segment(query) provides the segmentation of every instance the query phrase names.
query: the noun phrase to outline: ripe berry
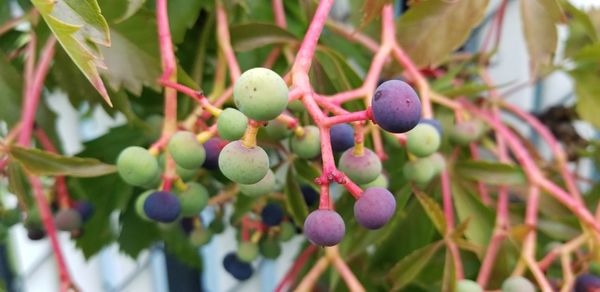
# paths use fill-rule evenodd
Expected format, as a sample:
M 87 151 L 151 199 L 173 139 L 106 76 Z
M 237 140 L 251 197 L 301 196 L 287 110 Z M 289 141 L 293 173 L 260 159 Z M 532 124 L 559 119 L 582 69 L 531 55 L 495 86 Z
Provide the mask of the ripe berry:
M 264 178 L 263 178 L 258 182 L 254 184 L 239 184 L 240 191 L 246 195 L 255 197 L 265 195 L 270 193 L 274 191 L 275 185 L 275 177 L 272 171 L 269 169 L 267 173 Z
M 282 123 L 277 120 L 271 120 L 264 129 L 267 135 L 272 139 L 277 141 L 282 140 L 289 137 L 292 133 L 292 132 L 288 127 L 286 124 Z
M 205 149 L 198 141 L 193 133 L 188 131 L 179 131 L 172 135 L 168 144 L 167 149 L 176 163 L 180 166 L 187 169 L 195 169 L 200 167 L 204 163 L 206 156 Z
M 362 155 L 356 157 L 355 148 L 350 148 L 343 153 L 339 161 L 339 169 L 343 172 L 353 181 L 358 184 L 363 184 L 368 183 L 376 179 L 381 174 L 382 168 L 381 162 L 378 156 L 372 151 L 364 147 Z
M 388 132 L 399 133 L 407 132 L 418 124 L 421 116 L 421 103 L 416 93 L 411 86 L 405 82 L 398 80 L 389 80 L 378 86 L 373 97 L 371 106 L 374 121 L 382 128 Z
M 245 147 L 240 140 L 228 143 L 219 155 L 219 167 L 221 171 L 226 177 L 235 182 L 243 184 L 253 184 L 259 182 L 267 173 L 269 169 L 269 160 L 267 154 L 261 147 L 257 146 L 250 148 Z
M 261 217 L 264 224 L 270 227 L 278 225 L 282 222 L 284 216 L 284 212 L 282 208 L 277 204 L 273 203 L 269 203 L 262 209 L 261 213 Z
M 79 200 L 81 201 L 77 201 L 74 205 L 73 208 L 78 211 L 81 217 L 84 222 L 90 219 L 94 212 L 94 206 L 90 203 L 87 201 Z
M 213 170 L 218 169 L 218 161 L 219 155 L 222 149 L 227 145 L 227 141 L 222 140 L 221 138 L 216 137 L 210 139 L 203 144 L 206 154 L 206 158 L 202 166 L 206 169 Z
M 323 246 L 333 246 L 338 244 L 343 239 L 345 232 L 345 225 L 341 216 L 337 213 L 335 211 L 319 209 L 312 212 L 308 215 L 304 223 L 304 232 L 309 241 L 316 245 Z
M 319 200 L 319 192 L 315 190 L 312 186 L 308 185 L 302 185 L 301 187 L 301 191 L 302 193 L 307 206 L 314 206 Z
M 144 202 L 143 209 L 148 218 L 158 222 L 167 223 L 174 222 L 178 218 L 181 213 L 181 204 L 176 196 L 169 192 L 163 191 L 157 191 L 152 193 L 148 196 Z
M 27 228 L 27 237 L 31 240 L 40 240 L 46 237 L 46 233 L 43 229 L 39 228 Z
M 57 212 L 54 218 L 55 223 L 57 230 L 67 231 L 71 231 L 76 230 L 80 228 L 82 224 L 82 220 L 81 216 L 77 210 L 70 208 L 62 209 Z
M 187 189 L 179 194 L 179 199 L 181 206 L 181 215 L 186 217 L 198 215 L 206 206 L 208 203 L 209 194 L 206 188 L 202 185 L 195 182 L 191 182 L 187 184 Z
M 347 124 L 338 124 L 330 127 L 330 139 L 333 152 L 342 152 L 354 146 L 354 129 L 351 125 Z
M 430 155 L 438 150 L 441 143 L 441 139 L 440 135 L 438 131 L 435 127 L 430 124 L 426 123 L 419 123 L 418 125 L 407 133 L 407 150 L 414 155 L 418 157 L 426 157 Z
M 262 121 L 266 121 L 274 119 L 284 111 L 287 105 L 288 97 L 288 88 L 284 80 L 276 73 L 271 70 L 264 68 L 254 68 L 244 72 L 235 83 L 233 91 L 234 101 L 238 109 L 247 116 L 252 119 Z
M 357 221 L 363 227 L 370 229 L 378 229 L 387 223 L 393 217 L 396 207 L 396 202 L 394 196 L 386 189 L 378 187 L 374 187 L 366 189 L 358 200 L 354 203 L 354 214 Z
M 462 279 L 462 280 L 457 281 L 456 288 L 456 292 L 483 292 L 483 290 L 479 285 L 477 282 L 470 280 L 466 279 Z
M 574 292 L 589 292 L 600 291 L 600 278 L 596 276 L 589 274 L 584 274 L 577 277 L 575 285 L 575 289 Z
M 274 259 L 278 258 L 281 253 L 281 247 L 280 243 L 276 240 L 271 238 L 267 239 L 263 239 L 259 244 L 259 249 L 260 253 L 264 258 L 269 259 Z
M 202 228 L 203 229 L 194 229 L 189 235 L 190 241 L 193 246 L 198 247 L 202 246 L 208 243 L 209 243 L 212 238 L 212 234 L 211 230 Z
M 259 252 L 259 248 L 257 244 L 247 241 L 245 241 L 238 244 L 237 252 L 236 252 L 238 259 L 244 262 L 250 263 L 251 262 L 255 259 L 257 258 Z
M 248 124 L 248 118 L 244 114 L 237 110 L 233 108 L 227 108 L 222 111 L 217 120 L 217 130 L 221 138 L 228 140 L 237 140 L 241 138 L 244 134 Z
M 476 120 L 470 120 L 470 121 L 458 123 L 452 128 L 449 131 L 448 136 L 451 141 L 456 144 L 460 145 L 465 146 L 477 140 L 484 134 L 485 130 L 485 126 L 482 121 Z
M 231 252 L 224 257 L 223 261 L 223 265 L 226 271 L 232 275 L 235 279 L 242 281 L 249 279 L 253 273 L 253 269 L 251 265 L 247 263 L 240 261 L 235 252 Z
M 523 277 L 518 276 L 514 276 L 506 279 L 503 283 L 501 288 L 502 292 L 535 292 L 536 290 L 535 286 L 527 279 Z
M 139 186 L 143 186 L 151 183 L 160 172 L 158 164 L 154 156 L 153 156 L 144 148 L 136 146 L 130 146 L 123 150 L 119 155 L 117 159 L 117 169 L 119 174 L 124 181 L 131 185 Z
M 307 159 L 311 159 L 317 157 L 320 153 L 321 149 L 319 129 L 315 126 L 310 125 L 304 127 L 304 135 L 300 137 L 296 136 L 292 137 L 291 142 L 291 148 L 293 152 L 297 154 L 300 158 Z

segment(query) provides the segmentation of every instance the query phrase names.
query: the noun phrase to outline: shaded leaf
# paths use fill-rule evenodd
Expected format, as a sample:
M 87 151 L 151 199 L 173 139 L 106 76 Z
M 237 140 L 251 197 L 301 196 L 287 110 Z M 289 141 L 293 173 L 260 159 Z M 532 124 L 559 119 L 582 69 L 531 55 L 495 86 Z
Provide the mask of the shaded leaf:
M 293 165 L 296 170 L 301 177 L 310 182 L 314 181 L 314 179 L 315 179 L 321 175 L 320 170 L 314 165 L 309 161 L 302 159 L 296 159 L 293 161 Z
M 597 110 L 600 106 L 600 99 L 597 94 L 600 89 L 600 78 L 597 73 L 598 68 L 595 67 L 588 70 L 584 69 L 580 69 L 569 72 L 571 76 L 575 79 L 575 91 L 577 98 L 575 108 L 580 118 L 588 122 L 600 130 L 600 115 L 598 115 Z
M 331 49 L 323 47 L 318 47 L 315 54 L 315 57 L 319 65 L 323 68 L 324 72 L 329 79 L 336 91 L 338 92 L 351 89 L 356 88 L 362 83 L 362 79 L 352 67 L 348 64 L 346 59 L 337 52 Z
M 165 247 L 168 252 L 176 256 L 178 260 L 187 265 L 196 268 L 200 268 L 201 266 L 199 251 L 196 247 L 192 246 L 191 242 L 183 231 L 176 222 L 175 226 L 172 226 L 166 230 L 162 230 L 162 237 L 165 243 Z
M 444 272 L 442 284 L 442 292 L 456 292 L 456 271 L 453 260 L 453 256 L 449 249 L 446 249 L 444 267 Z
M 170 0 L 167 2 L 168 8 L 167 8 L 169 19 L 169 24 L 172 37 L 172 40 L 176 45 L 184 41 L 184 37 L 187 30 L 192 27 L 198 18 L 204 1 L 175 0 Z
M 521 18 L 525 39 L 529 53 L 531 69 L 532 75 L 537 75 L 542 67 L 547 67 L 551 65 L 557 47 L 558 37 L 556 25 L 556 20 L 552 16 L 557 14 L 556 10 L 552 4 L 556 0 L 520 0 Z M 552 11 L 547 11 L 549 7 Z
M 19 198 L 23 199 L 27 205 L 32 205 L 33 201 L 29 192 L 30 188 L 26 177 L 21 166 L 17 163 L 9 163 L 7 167 L 8 181 L 8 190 Z
M 237 51 L 249 51 L 263 46 L 277 44 L 283 44 L 296 42 L 297 38 L 290 32 L 273 24 L 252 22 L 243 24 L 235 25 L 230 28 L 231 41 L 233 49 Z
M 126 210 L 120 214 L 119 219 L 121 227 L 117 241 L 119 244 L 119 250 L 130 257 L 135 258 L 144 250 L 148 248 L 153 243 L 161 239 L 160 232 L 156 223 L 143 220 L 136 214 L 134 200 L 132 200 Z
M 286 197 L 286 207 L 294 220 L 297 226 L 303 226 L 305 220 L 308 215 L 308 209 L 307 207 L 296 177 L 297 176 L 296 172 L 293 167 L 288 170 L 286 181 L 284 188 L 284 193 Z
M 393 284 L 392 290 L 397 291 L 404 287 L 417 277 L 418 275 L 432 258 L 439 249 L 444 245 L 444 241 L 438 241 L 414 251 L 400 261 L 391 269 L 387 275 L 387 277 Z
M 444 213 L 442 209 L 436 201 L 432 198 L 431 198 L 426 194 L 420 191 L 415 190 L 415 195 L 430 219 L 440 234 L 440 235 L 445 236 L 447 229 L 447 224 L 445 218 Z
M 526 177 L 522 169 L 515 165 L 483 160 L 468 160 L 455 163 L 455 172 L 462 177 L 484 183 L 496 185 L 523 185 L 527 183 Z
M 234 224 L 238 222 L 245 214 L 251 210 L 255 203 L 257 199 L 257 197 L 253 196 L 248 196 L 240 192 L 240 193 L 237 194 L 236 199 L 234 205 L 234 211 L 231 218 L 231 222 Z
M 452 185 L 452 189 L 455 206 L 457 212 L 458 218 L 462 221 L 469 219 L 470 222 L 466 228 L 465 234 L 467 239 L 480 246 L 487 246 L 494 227 L 494 213 L 484 205 L 474 194 L 463 187 L 457 181 L 453 181 Z
M 0 105 L 0 120 L 5 121 L 9 127 L 15 124 L 19 120 L 20 113 L 22 90 L 22 84 L 23 84 L 21 76 L 9 62 L 7 56 L 0 50 Z
M 146 1 L 147 0 L 127 0 L 127 6 L 126 10 L 123 15 L 116 19 L 116 22 L 121 22 L 126 20 L 138 12 L 143 6 Z

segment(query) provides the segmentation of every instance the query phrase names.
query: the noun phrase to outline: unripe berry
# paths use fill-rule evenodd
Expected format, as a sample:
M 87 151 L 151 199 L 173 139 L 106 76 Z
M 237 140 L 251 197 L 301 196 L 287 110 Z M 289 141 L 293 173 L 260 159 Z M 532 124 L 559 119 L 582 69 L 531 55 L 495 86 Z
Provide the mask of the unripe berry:
M 135 209 L 138 216 L 143 219 L 147 221 L 151 221 L 151 220 L 147 215 L 144 210 L 144 205 L 146 200 L 151 194 L 155 192 L 154 190 L 148 190 L 139 195 L 136 199 L 135 204 Z
M 179 199 L 181 206 L 181 215 L 185 217 L 193 216 L 197 215 L 205 208 L 208 203 L 209 194 L 206 188 L 202 185 L 195 182 L 191 182 L 187 184 L 187 189 L 179 194 Z
M 188 131 L 179 131 L 172 135 L 169 141 L 167 148 L 173 159 L 179 166 L 188 169 L 195 169 L 200 167 L 204 163 L 206 156 L 205 149 L 198 141 L 193 133 Z
M 258 245 L 254 243 L 247 241 L 245 241 L 238 244 L 237 253 L 238 259 L 244 262 L 251 262 L 255 259 L 257 258 L 259 251 Z
M 143 186 L 151 183 L 160 171 L 156 158 L 150 154 L 147 150 L 141 147 L 131 146 L 123 150 L 119 155 L 117 159 L 117 169 L 119 174 L 124 181 L 131 185 L 139 186 Z
M 259 244 L 259 249 L 260 253 L 264 258 L 269 259 L 275 259 L 279 257 L 281 253 L 281 247 L 280 243 L 276 240 L 271 238 L 267 239 L 263 239 Z
M 523 277 L 517 276 L 507 278 L 503 283 L 502 286 L 502 292 L 535 292 L 536 290 L 534 285 L 527 279 Z
M 407 150 L 412 154 L 419 157 L 426 157 L 432 154 L 438 150 L 440 146 L 441 142 L 441 138 L 439 133 L 437 129 L 433 126 L 429 124 L 425 123 L 421 123 L 407 133 Z
M 193 229 L 189 236 L 191 244 L 196 247 L 199 247 L 209 243 L 212 238 L 212 234 L 211 230 L 207 229 Z
M 270 193 L 274 191 L 275 185 L 275 177 L 272 171 L 268 169 L 267 175 L 258 182 L 254 184 L 239 184 L 240 191 L 245 194 L 249 196 L 255 197 L 265 195 Z
M 462 279 L 462 280 L 457 281 L 456 292 L 483 292 L 483 290 L 480 285 L 476 282 L 471 280 L 466 279 Z
M 259 182 L 267 173 L 269 169 L 269 160 L 267 154 L 261 147 L 257 146 L 250 148 L 245 147 L 241 141 L 234 141 L 224 147 L 219 156 L 219 167 L 221 171 L 226 177 L 235 182 L 243 184 L 253 184 Z
M 301 158 L 306 159 L 311 159 L 317 157 L 320 153 L 321 149 L 319 129 L 314 126 L 310 125 L 304 127 L 304 135 L 299 137 L 297 136 L 292 137 L 291 142 L 291 150 Z
M 269 69 L 263 68 L 254 68 L 244 72 L 235 82 L 233 91 L 234 101 L 238 109 L 247 116 L 252 119 L 260 121 L 266 121 L 274 119 L 284 111 L 287 105 L 288 97 L 288 88 L 284 80 L 276 73 Z
M 237 110 L 233 108 L 227 108 L 222 111 L 217 120 L 217 130 L 220 137 L 229 141 L 241 139 L 244 134 L 248 124 L 248 118 L 244 114 Z

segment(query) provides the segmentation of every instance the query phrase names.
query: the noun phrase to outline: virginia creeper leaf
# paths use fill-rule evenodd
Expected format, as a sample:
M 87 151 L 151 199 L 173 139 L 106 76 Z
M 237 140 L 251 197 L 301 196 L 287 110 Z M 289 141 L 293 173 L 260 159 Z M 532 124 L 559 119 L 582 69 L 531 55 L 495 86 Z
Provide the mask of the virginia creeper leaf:
M 286 207 L 292 216 L 295 222 L 298 226 L 302 226 L 304 223 L 304 221 L 308 215 L 308 210 L 298 183 L 296 178 L 297 174 L 293 167 L 288 169 L 286 182 L 284 188 L 284 193 L 286 197 Z
M 426 194 L 420 191 L 415 191 L 415 195 L 432 222 L 440 234 L 440 235 L 445 236 L 447 230 L 446 228 L 447 224 L 442 209 L 437 202 Z
M 455 164 L 455 171 L 463 177 L 473 180 L 496 185 L 524 185 L 527 181 L 527 180 L 523 171 L 520 167 L 514 165 L 490 161 L 480 160 L 469 160 L 467 161 L 461 161 Z
M 392 290 L 397 291 L 404 287 L 417 277 L 418 275 L 441 247 L 444 245 L 444 241 L 437 241 L 414 251 L 412 253 L 405 257 L 394 266 L 386 276 L 392 281 L 393 285 Z

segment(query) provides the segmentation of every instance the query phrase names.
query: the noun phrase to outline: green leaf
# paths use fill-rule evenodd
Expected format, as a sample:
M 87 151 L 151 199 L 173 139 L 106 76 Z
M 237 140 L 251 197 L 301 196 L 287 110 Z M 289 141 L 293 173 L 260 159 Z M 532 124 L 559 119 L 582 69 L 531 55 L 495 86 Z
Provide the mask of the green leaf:
M 121 229 L 118 238 L 119 250 L 125 254 L 135 259 L 142 251 L 161 238 L 161 234 L 156 223 L 143 220 L 137 214 L 135 210 L 135 200 L 131 200 L 126 211 L 122 212 L 119 218 Z
M 283 44 L 287 44 L 297 42 L 297 38 L 291 33 L 284 29 L 273 24 L 252 22 L 250 23 L 241 24 L 230 27 L 231 40 L 233 49 L 237 51 L 247 51 L 268 45 Z
M 123 15 L 116 19 L 116 22 L 121 22 L 126 20 L 138 12 L 143 6 L 146 1 L 147 0 L 127 0 L 128 4 L 125 12 Z M 172 2 L 167 2 L 170 3 Z
M 332 49 L 323 47 L 317 47 L 315 57 L 319 64 L 323 69 L 325 74 L 328 78 L 337 92 L 357 88 L 362 83 L 362 79 L 358 74 L 355 69 L 350 66 L 345 58 L 337 52 Z
M 112 173 L 116 171 L 116 167 L 113 165 L 105 164 L 98 160 L 90 158 L 68 157 L 32 148 L 29 149 L 14 145 L 10 147 L 10 153 L 11 157 L 22 164 L 26 170 L 35 175 L 65 176 L 84 177 L 91 177 L 104 175 Z
M 311 182 L 315 179 L 321 175 L 320 170 L 313 164 L 309 161 L 301 159 L 296 159 L 293 161 L 293 165 L 297 172 L 299 176 L 305 179 L 306 181 Z
M 447 225 L 443 210 L 435 200 L 431 198 L 426 194 L 420 191 L 415 190 L 415 195 L 430 219 L 440 234 L 441 236 L 445 236 L 447 229 Z
M 598 129 L 600 129 L 600 117 L 597 110 L 600 106 L 600 99 L 597 94 L 600 89 L 600 78 L 597 73 L 598 68 L 596 64 L 592 68 L 588 69 L 582 68 L 569 72 L 571 76 L 575 81 L 575 91 L 577 98 L 575 108 L 580 118 L 588 122 Z
M 537 75 L 542 67 L 548 67 L 552 64 L 552 60 L 556 51 L 558 39 L 556 21 L 553 16 L 557 14 L 551 2 L 555 2 L 555 0 L 520 0 L 521 20 L 523 24 L 523 30 L 530 58 L 530 62 L 532 75 Z M 548 8 L 552 9 L 549 12 Z
M 481 160 L 468 160 L 466 161 L 460 161 L 455 164 L 455 173 L 465 178 L 494 185 L 523 185 L 527 183 L 527 179 L 522 169 L 515 165 L 497 162 Z
M 297 175 L 293 167 L 288 170 L 286 181 L 284 188 L 284 193 L 286 197 L 286 207 L 297 225 L 302 226 L 305 220 L 308 215 L 308 210 L 303 196 L 296 177 Z
M 435 66 L 439 64 L 453 51 L 458 48 L 465 42 L 473 28 L 483 19 L 489 0 L 462 0 L 458 1 L 431 0 L 417 2 L 396 22 L 398 41 L 418 67 Z
M 56 38 L 77 66 L 110 106 L 111 102 L 103 82 L 98 73 L 98 69 L 105 66 L 102 61 L 102 57 L 97 48 L 96 44 L 103 46 L 110 46 L 111 43 L 109 33 L 108 25 L 102 15 L 100 9 L 96 0 L 64 0 L 60 1 L 48 0 L 31 0 L 40 13 L 52 31 Z
M 234 224 L 238 222 L 245 214 L 251 210 L 258 197 L 254 197 L 248 196 L 240 192 L 236 195 L 236 199 L 234 205 L 234 211 L 231 218 L 231 222 Z
M 382 12 L 382 8 L 387 4 L 393 3 L 393 1 L 391 0 L 366 0 L 364 3 L 362 8 L 363 12 L 363 17 L 361 21 L 361 26 L 363 26 L 369 23 L 373 19 L 378 17 Z
M 194 247 L 186 235 L 180 227 L 178 223 L 175 223 L 174 226 L 170 226 L 167 230 L 162 230 L 162 237 L 165 243 L 165 247 L 168 252 L 176 256 L 178 260 L 187 265 L 191 267 L 197 268 L 201 268 L 201 262 L 198 248 Z
M 387 275 L 387 277 L 393 284 L 392 290 L 397 291 L 404 287 L 417 277 L 418 275 L 441 247 L 444 245 L 444 241 L 437 241 L 419 249 L 406 256 L 393 267 Z
M 9 62 L 7 56 L 0 50 L 0 105 L 0 120 L 6 122 L 10 128 L 19 120 L 21 109 L 22 83 L 23 84 L 21 76 Z
M 487 246 L 494 227 L 494 213 L 484 205 L 479 199 L 475 197 L 473 193 L 462 187 L 458 181 L 453 181 L 452 186 L 453 197 L 458 217 L 461 222 L 469 219 L 469 223 L 466 227 L 465 236 L 471 241 L 480 246 Z
M 168 8 L 167 8 L 169 19 L 169 23 L 172 39 L 175 44 L 183 43 L 184 37 L 187 30 L 192 27 L 198 18 L 204 1 L 175 0 L 170 0 L 167 2 Z
M 455 268 L 452 254 L 449 249 L 446 249 L 444 267 L 444 272 L 442 284 L 442 292 L 456 292 L 456 270 Z
M 7 167 L 8 181 L 8 190 L 19 198 L 23 198 L 28 206 L 33 205 L 33 201 L 29 192 L 30 190 L 27 179 L 20 164 L 16 163 L 9 163 Z

